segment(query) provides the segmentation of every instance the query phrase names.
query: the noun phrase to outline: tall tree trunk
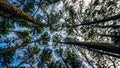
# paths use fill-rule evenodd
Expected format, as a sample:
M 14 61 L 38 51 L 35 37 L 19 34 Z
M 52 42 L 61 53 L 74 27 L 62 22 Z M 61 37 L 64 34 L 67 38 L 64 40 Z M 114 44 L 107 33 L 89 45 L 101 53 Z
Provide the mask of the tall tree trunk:
M 96 24 L 106 22 L 108 21 L 120 19 L 120 14 L 116 14 L 118 15 L 113 16 L 103 19 L 99 20 L 86 23 L 78 24 L 79 25 L 67 26 L 70 27 L 74 27 L 86 25 Z
M 120 25 L 113 25 L 101 26 L 97 25 L 99 26 L 95 25 L 97 26 L 93 26 L 91 27 L 103 28 L 120 28 Z
M 29 16 L 29 15 L 18 8 L 7 2 L 5 1 L 7 0 L 0 0 L 0 11 L 6 12 L 11 14 L 13 16 L 21 18 L 31 22 L 37 25 L 40 25 L 42 27 L 47 25 L 43 23 L 42 22 L 38 21 L 31 16 Z
M 116 35 L 108 34 L 96 34 L 99 36 L 105 37 L 109 37 L 114 38 L 112 37 L 119 38 L 120 36 L 120 35 Z
M 120 47 L 119 46 L 120 44 L 116 45 L 112 43 L 102 43 L 88 42 L 60 42 L 60 43 L 74 45 L 81 46 L 89 48 L 91 48 L 95 49 L 109 52 L 113 53 L 120 54 Z
M 35 42 L 40 41 L 42 39 L 38 39 L 30 42 L 25 42 L 20 45 L 17 45 L 13 47 L 7 48 L 4 50 L 0 50 L 0 54 L 3 54 L 8 52 L 13 51 L 20 48 L 25 47 L 29 44 Z

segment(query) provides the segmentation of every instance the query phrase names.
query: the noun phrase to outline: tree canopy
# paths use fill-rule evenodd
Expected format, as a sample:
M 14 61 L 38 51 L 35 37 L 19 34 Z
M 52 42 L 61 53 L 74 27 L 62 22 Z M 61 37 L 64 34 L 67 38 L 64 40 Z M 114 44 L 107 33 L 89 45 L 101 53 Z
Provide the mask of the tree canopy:
M 88 1 L 84 0 L 0 0 L 0 54 L 0 67 L 2 68 L 6 67 L 7 68 L 57 68 L 119 68 L 120 63 L 120 8 L 120 1 L 118 0 L 92 0 Z

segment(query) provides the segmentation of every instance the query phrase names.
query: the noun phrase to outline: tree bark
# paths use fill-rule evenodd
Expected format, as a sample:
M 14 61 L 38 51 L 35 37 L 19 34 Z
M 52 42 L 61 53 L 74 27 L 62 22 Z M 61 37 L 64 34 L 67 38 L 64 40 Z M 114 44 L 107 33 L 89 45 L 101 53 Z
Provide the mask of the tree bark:
M 0 0 L 0 11 L 7 12 L 11 14 L 12 16 L 21 18 L 33 23 L 33 24 L 40 25 L 42 27 L 46 26 L 47 25 L 43 23 L 39 21 L 38 21 L 31 16 L 29 16 L 29 15 L 18 8 L 9 3 L 4 0 Z
M 67 26 L 70 27 L 74 27 L 86 25 L 96 24 L 106 22 L 108 21 L 120 19 L 120 14 L 116 14 L 118 15 L 113 16 L 103 19 L 95 21 L 94 21 L 87 23 L 77 24 L 79 25 Z
M 13 47 L 7 48 L 3 50 L 0 51 L 0 54 L 2 54 L 6 53 L 10 51 L 13 51 L 20 48 L 25 47 L 29 44 L 35 42 L 40 41 L 42 39 L 38 39 L 30 42 L 25 42 L 20 45 L 17 45 Z
M 120 36 L 118 35 L 111 35 L 101 34 L 97 34 L 100 36 L 109 37 L 116 38 L 120 38 Z
M 60 42 L 60 43 L 74 45 L 81 46 L 89 48 L 91 48 L 95 49 L 109 52 L 113 53 L 120 54 L 120 47 L 119 46 L 120 44 L 116 45 L 112 43 L 102 43 L 88 42 Z
M 91 27 L 103 28 L 120 28 L 120 25 L 113 25 L 101 26 L 97 25 L 99 26 L 95 25 L 97 26 L 93 26 Z

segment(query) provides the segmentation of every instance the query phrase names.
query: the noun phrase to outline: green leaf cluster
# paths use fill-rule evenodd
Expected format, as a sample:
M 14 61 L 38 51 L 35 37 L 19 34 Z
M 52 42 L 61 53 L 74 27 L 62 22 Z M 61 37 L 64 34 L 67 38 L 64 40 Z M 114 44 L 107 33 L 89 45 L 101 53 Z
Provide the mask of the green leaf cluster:
M 9 22 L 4 20 L 1 22 L 0 23 L 0 36 L 5 35 L 7 35 L 8 34 L 11 27 Z
M 28 51 L 31 56 L 34 56 L 35 53 L 35 55 L 39 54 L 41 50 L 40 49 L 38 46 L 39 45 L 33 45 L 35 46 L 30 47 L 32 46 L 28 46 Z
M 3 61 L 1 61 L 2 66 L 5 67 L 9 67 L 9 64 L 12 63 L 14 54 L 15 54 L 15 51 L 9 51 L 9 52 L 2 54 L 0 54 L 0 59 L 3 59 Z M 5 49 L 0 49 L 0 51 L 3 50 Z
M 51 61 L 52 55 L 52 50 L 48 48 L 44 48 L 41 54 L 41 62 L 44 62 Z
M 29 37 L 29 31 L 25 30 L 21 32 L 16 32 L 18 36 L 19 37 L 25 41 L 28 41 Z
M 35 0 L 28 0 L 24 7 L 23 11 L 29 13 L 33 13 L 34 9 Z
M 48 32 L 45 32 L 42 36 L 41 34 L 41 38 L 43 42 L 43 44 L 47 44 L 47 43 L 50 39 L 50 34 L 49 36 Z
M 18 23 L 16 23 L 23 27 L 30 27 L 31 26 L 30 22 L 26 21 L 27 20 L 22 20 L 22 22 Z
M 67 63 L 73 68 L 73 67 L 78 68 L 79 68 L 81 64 L 80 65 L 80 61 L 76 58 L 78 57 L 71 49 L 67 49 L 65 53 L 66 57 L 64 60 L 67 62 L 65 63 Z
M 36 27 L 35 31 L 38 33 L 42 33 L 44 29 L 43 27 L 36 26 L 35 29 Z

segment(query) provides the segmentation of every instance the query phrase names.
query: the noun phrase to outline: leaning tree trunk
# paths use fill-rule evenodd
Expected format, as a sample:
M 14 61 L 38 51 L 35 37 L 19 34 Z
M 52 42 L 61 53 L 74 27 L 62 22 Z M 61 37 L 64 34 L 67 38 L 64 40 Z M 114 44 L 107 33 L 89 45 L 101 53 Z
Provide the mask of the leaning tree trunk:
M 14 47 L 7 48 L 2 50 L 0 50 L 0 54 L 4 54 L 9 52 L 12 51 L 13 51 L 20 48 L 28 46 L 30 43 L 36 42 L 41 40 L 42 39 L 38 39 L 30 42 L 23 42 L 22 44 L 14 46 Z
M 88 42 L 59 42 L 65 44 L 69 44 L 74 45 L 81 46 L 89 48 L 91 48 L 95 49 L 109 52 L 113 53 L 120 54 L 120 44 L 117 45 L 112 43 L 102 43 Z
M 69 26 L 67 27 L 75 27 L 79 26 L 88 25 L 94 24 L 103 23 L 108 21 L 120 19 L 120 14 L 118 14 L 104 19 L 96 20 L 98 21 L 93 21 L 86 23 L 82 23 L 77 25 Z M 119 27 L 119 26 L 120 25 L 116 26 Z M 110 27 L 111 27 L 111 26 L 110 25 Z
M 42 27 L 47 25 L 43 23 L 39 21 L 38 21 L 31 16 L 29 16 L 29 15 L 18 8 L 9 3 L 5 0 L 0 0 L 0 11 L 6 12 L 10 14 L 15 17 L 21 18 L 31 22 L 37 25 L 40 25 Z
M 120 28 L 120 25 L 112 25 L 102 26 L 96 25 L 91 27 L 103 28 Z

